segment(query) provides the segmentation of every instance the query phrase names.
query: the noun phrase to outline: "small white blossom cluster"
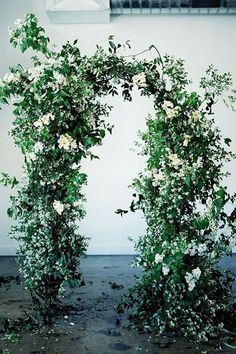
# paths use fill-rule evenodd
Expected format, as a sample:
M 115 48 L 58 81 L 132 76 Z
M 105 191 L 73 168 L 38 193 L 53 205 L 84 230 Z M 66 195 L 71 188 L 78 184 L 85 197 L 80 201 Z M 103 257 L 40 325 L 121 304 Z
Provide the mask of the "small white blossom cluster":
M 147 87 L 146 78 L 145 74 L 143 71 L 142 73 L 135 75 L 134 75 L 132 80 L 134 84 L 141 88 L 143 88 Z
M 53 76 L 56 81 L 57 87 L 59 88 L 61 86 L 66 85 L 67 81 L 64 75 L 60 74 L 57 71 L 53 73 Z
M 185 251 L 185 254 L 190 254 L 188 255 L 193 256 L 197 254 L 200 256 L 202 256 L 206 253 L 207 249 L 207 244 L 205 243 L 196 244 L 195 242 L 192 242 L 187 248 Z
M 197 122 L 201 119 L 202 115 L 200 111 L 196 110 L 197 111 L 190 112 L 188 115 L 189 118 L 191 122 Z
M 53 207 L 60 216 L 63 212 L 64 210 L 64 204 L 57 200 L 56 199 L 53 203 Z
M 45 66 L 46 65 L 43 64 L 39 65 L 35 67 L 28 69 L 27 74 L 28 72 L 28 79 L 34 83 L 36 83 L 40 78 L 43 72 L 44 72 Z
M 52 114 L 50 113 L 48 113 L 44 115 L 39 119 L 34 122 L 33 125 L 40 130 L 41 129 L 46 125 L 49 125 L 50 121 L 55 119 L 55 116 Z
M 14 73 L 10 72 L 12 73 L 8 73 L 4 75 L 3 80 L 4 82 L 11 83 L 16 83 L 21 81 L 21 77 L 20 73 Z
M 193 270 L 192 269 L 192 273 L 187 272 L 185 278 L 186 281 L 188 285 L 188 290 L 191 291 L 193 290 L 196 284 L 196 281 L 200 278 L 201 272 L 200 268 L 198 267 Z
M 69 135 L 67 134 L 63 134 L 65 135 L 61 135 L 58 140 L 58 144 L 59 148 L 62 148 L 68 151 L 70 151 L 76 149 L 77 147 L 76 141 Z
M 164 277 L 166 274 L 167 276 L 170 271 L 170 268 L 166 265 L 165 265 L 162 267 L 162 270 Z
M 174 107 L 173 103 L 170 101 L 164 101 L 162 105 L 162 107 L 166 114 L 167 118 L 170 118 L 168 119 L 174 118 L 177 114 L 178 116 L 179 111 L 179 107 Z
M 176 169 L 178 169 L 182 164 L 183 166 L 183 160 L 180 159 L 177 154 L 170 154 L 168 157 L 169 160 L 172 166 Z
M 34 153 L 37 153 L 42 151 L 44 146 L 43 145 L 42 143 L 38 142 L 34 145 Z
M 156 170 L 158 169 L 154 169 L 151 172 L 152 184 L 155 188 L 156 187 L 160 184 L 161 180 L 162 182 L 165 178 L 165 174 L 161 171 Z
M 156 254 L 155 257 L 155 263 L 159 263 L 163 261 L 164 257 L 164 256 L 160 254 Z

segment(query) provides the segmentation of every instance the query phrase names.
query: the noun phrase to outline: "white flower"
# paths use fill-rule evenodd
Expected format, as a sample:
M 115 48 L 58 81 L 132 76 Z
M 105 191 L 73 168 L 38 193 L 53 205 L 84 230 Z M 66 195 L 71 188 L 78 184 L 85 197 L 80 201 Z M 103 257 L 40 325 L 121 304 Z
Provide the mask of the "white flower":
M 162 271 L 164 275 L 168 275 L 168 274 L 170 270 L 171 269 L 167 266 L 165 264 L 162 268 Z
M 162 105 L 163 110 L 166 112 L 167 118 L 171 119 L 171 118 L 175 117 L 178 113 L 179 111 L 179 107 L 174 107 L 173 103 L 170 101 L 164 101 Z
M 41 119 L 41 121 L 43 124 L 44 125 L 48 125 L 50 121 L 50 117 L 48 115 L 44 115 Z
M 192 271 L 192 273 L 187 272 L 185 276 L 185 279 L 188 285 L 189 292 L 190 290 L 191 292 L 194 288 L 196 284 L 196 280 L 198 280 L 200 278 L 201 272 L 200 268 L 198 267 L 196 268 Z
M 19 103 L 23 101 L 25 99 L 23 97 L 19 96 L 12 96 L 14 97 L 10 97 L 12 98 L 10 99 L 12 104 Z
M 38 120 L 33 123 L 33 125 L 37 128 L 42 128 L 43 124 L 41 120 L 41 119 Z
M 34 151 L 35 153 L 39 152 L 43 150 L 43 144 L 39 142 L 37 142 L 34 147 Z
M 3 81 L 5 81 L 9 83 L 13 83 L 12 82 L 14 83 L 19 82 L 21 77 L 19 73 L 8 73 L 3 77 Z
M 51 65 L 57 64 L 57 59 L 53 58 L 49 58 L 48 63 Z
M 24 21 L 22 19 L 18 19 L 13 23 L 19 28 L 20 28 L 24 25 Z
M 192 272 L 193 277 L 198 280 L 201 274 L 201 271 L 199 267 L 195 268 Z
M 158 172 L 160 173 L 153 173 L 152 176 L 153 176 L 153 180 L 152 184 L 155 188 L 156 187 L 159 185 L 159 182 L 164 180 L 165 178 L 165 176 L 163 172 Z
M 33 81 L 34 82 L 38 81 L 38 80 L 40 77 L 43 71 L 44 71 L 45 65 L 41 65 L 28 69 L 28 76 L 29 80 Z
M 155 263 L 159 263 L 163 261 L 164 256 L 159 254 L 156 254 L 155 257 Z
M 200 156 L 197 158 L 196 167 L 200 168 L 203 167 L 203 162 L 201 157 Z
M 178 114 L 179 110 L 179 109 L 180 108 L 176 107 L 172 109 L 168 109 L 164 110 L 166 111 L 167 118 L 171 118 L 170 119 L 174 117 Z
M 73 163 L 71 167 L 74 171 L 75 170 L 79 168 L 79 164 Z
M 80 166 L 78 164 L 74 163 L 73 163 L 71 167 L 74 171 L 76 169 Z
M 58 140 L 58 142 L 59 148 L 63 148 L 68 151 L 77 148 L 77 146 L 76 142 L 72 137 L 67 134 L 63 135 L 61 135 Z
M 41 129 L 44 125 L 49 125 L 50 121 L 50 120 L 54 120 L 55 118 L 55 116 L 50 113 L 48 113 L 44 115 L 39 119 L 32 124 L 37 128 Z
M 188 272 L 187 272 L 185 277 L 186 283 L 187 281 L 189 291 L 192 291 L 194 289 L 195 285 L 195 280 L 192 274 Z
M 143 71 L 142 73 L 135 75 L 134 75 L 132 79 L 133 83 L 139 87 L 147 87 L 146 78 L 145 74 Z
M 70 146 L 71 149 L 76 149 L 77 147 L 76 141 L 74 140 L 72 140 Z
M 173 103 L 171 101 L 167 101 L 165 100 L 162 105 L 162 108 L 165 110 L 169 109 L 174 107 Z
M 11 38 L 13 35 L 15 35 L 15 30 L 9 27 L 8 28 L 8 32 Z
M 173 167 L 177 168 L 178 166 L 182 164 L 182 160 L 178 158 L 177 154 L 170 154 L 168 157 L 168 158 L 170 161 Z
M 53 202 L 53 207 L 57 212 L 60 216 L 62 214 L 64 210 L 64 206 L 60 201 L 56 200 Z
M 199 244 L 197 248 L 198 253 L 201 255 L 205 252 L 207 251 L 207 245 L 203 243 L 201 244 Z
M 187 134 L 184 134 L 184 138 L 183 145 L 185 147 L 187 147 L 190 140 L 191 140 L 191 136 Z
M 190 118 L 195 122 L 199 121 L 199 120 L 201 117 L 201 112 L 200 112 L 196 110 L 196 111 L 191 112 L 190 114 Z
M 59 72 L 54 72 L 53 77 L 54 75 L 54 78 L 56 81 L 58 85 L 62 85 L 66 84 L 66 79 L 64 75 L 57 73 Z

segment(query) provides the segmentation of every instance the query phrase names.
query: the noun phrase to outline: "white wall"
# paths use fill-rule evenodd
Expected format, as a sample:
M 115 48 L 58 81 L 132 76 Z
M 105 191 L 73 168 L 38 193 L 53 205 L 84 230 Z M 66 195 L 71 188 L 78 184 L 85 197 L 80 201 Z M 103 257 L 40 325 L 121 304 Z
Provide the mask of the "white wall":
M 236 86 L 236 49 L 235 45 L 236 21 L 234 16 L 167 16 L 120 16 L 112 18 L 111 24 L 95 25 L 51 25 L 45 11 L 44 0 L 0 0 L 0 76 L 7 72 L 9 66 L 19 63 L 27 66 L 29 62 L 29 54 L 22 55 L 8 44 L 8 36 L 7 27 L 13 23 L 16 18 L 22 18 L 26 12 L 34 12 L 38 17 L 40 22 L 54 42 L 60 46 L 65 41 L 79 38 L 79 44 L 81 51 L 87 54 L 93 53 L 96 44 L 105 45 L 108 35 L 115 34 L 117 41 L 123 42 L 130 38 L 132 45 L 132 53 L 136 53 L 146 48 L 152 43 L 158 46 L 162 53 L 168 53 L 186 59 L 186 67 L 194 81 L 198 81 L 209 63 L 214 63 L 219 69 L 232 72 Z M 133 103 L 124 103 L 121 97 L 116 97 L 108 101 L 115 106 L 111 115 L 111 122 L 116 124 L 113 135 L 106 138 L 103 145 L 97 149 L 101 160 L 83 164 L 89 175 L 89 184 L 85 190 L 87 197 L 87 216 L 81 226 L 81 232 L 92 237 L 88 252 L 90 254 L 110 254 L 133 253 L 133 244 L 127 240 L 128 235 L 136 237 L 144 232 L 145 224 L 140 214 L 132 214 L 121 218 L 113 212 L 118 208 L 127 208 L 131 199 L 132 191 L 126 187 L 142 168 L 144 162 L 131 151 L 138 129 L 144 128 L 146 115 L 153 112 L 152 102 L 140 96 L 135 92 Z M 11 126 L 12 118 L 9 108 L 4 107 L 0 115 L 0 170 L 15 174 L 19 177 L 22 159 L 7 133 Z M 0 218 L 0 254 L 14 254 L 16 243 L 7 237 L 11 222 L 6 215 L 9 192 L 1 187 Z M 225 135 L 231 137 L 233 141 L 233 150 L 236 151 L 235 131 L 236 127 L 236 113 L 229 112 L 221 103 L 217 109 L 217 121 Z M 233 191 L 236 171 L 236 167 L 233 162 L 230 166 L 233 175 L 228 182 L 231 191 Z

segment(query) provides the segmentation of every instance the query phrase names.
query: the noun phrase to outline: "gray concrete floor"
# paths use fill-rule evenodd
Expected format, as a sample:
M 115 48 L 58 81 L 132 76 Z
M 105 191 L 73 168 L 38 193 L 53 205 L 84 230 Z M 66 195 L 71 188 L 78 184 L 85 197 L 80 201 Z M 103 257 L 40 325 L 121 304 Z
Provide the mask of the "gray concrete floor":
M 13 354 L 85 354 L 109 354 L 123 352 L 130 354 L 140 353 L 163 354 L 172 354 L 176 353 L 189 354 L 196 354 L 202 352 L 192 343 L 187 343 L 181 340 L 166 348 L 161 348 L 158 342 L 163 341 L 146 334 L 137 333 L 127 329 L 127 313 L 119 317 L 114 310 L 114 305 L 118 303 L 122 294 L 135 282 L 134 275 L 138 275 L 141 271 L 129 266 L 134 256 L 89 256 L 81 263 L 81 269 L 87 286 L 67 290 L 63 301 L 64 305 L 72 305 L 76 306 L 76 311 L 57 318 L 55 324 L 50 328 L 43 329 L 40 333 L 28 332 L 23 332 L 18 342 L 12 343 L 2 337 L 0 341 L 0 354 L 6 348 Z M 23 315 L 25 311 L 30 311 L 30 298 L 21 285 L 12 280 L 9 284 L 3 284 L 0 288 L 0 316 L 6 316 L 13 319 Z M 0 276 L 18 276 L 18 267 L 13 257 L 0 257 Z M 226 268 L 236 272 L 236 255 L 223 260 L 220 264 Z M 222 352 L 211 348 L 209 353 L 235 353 L 235 350 L 224 347 Z M 111 287 L 112 282 L 123 286 L 123 289 L 116 290 Z

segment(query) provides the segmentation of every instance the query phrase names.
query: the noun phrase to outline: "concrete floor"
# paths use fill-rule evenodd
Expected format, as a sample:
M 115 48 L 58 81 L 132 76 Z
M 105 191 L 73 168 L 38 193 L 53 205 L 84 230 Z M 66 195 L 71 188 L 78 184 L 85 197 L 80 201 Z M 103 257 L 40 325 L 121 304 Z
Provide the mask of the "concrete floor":
M 44 328 L 39 333 L 27 332 L 22 332 L 18 342 L 12 343 L 3 336 L 0 342 L 0 354 L 6 349 L 13 354 L 85 354 L 109 354 L 123 352 L 130 354 L 141 353 L 162 354 L 196 354 L 202 352 L 192 343 L 187 343 L 183 341 L 178 341 L 166 348 L 161 348 L 160 344 L 161 340 L 148 335 L 133 332 L 127 329 L 127 314 L 119 317 L 114 310 L 114 305 L 118 303 L 122 294 L 134 283 L 134 275 L 138 275 L 140 271 L 129 266 L 134 256 L 88 256 L 82 263 L 81 267 L 86 286 L 80 288 L 68 289 L 62 302 L 66 305 L 74 305 L 77 309 L 72 313 L 66 313 L 56 320 L 55 324 L 50 328 Z M 13 280 L 8 284 L 3 284 L 0 288 L 0 316 L 6 316 L 13 319 L 21 316 L 30 309 L 30 299 L 23 287 Z M 0 257 L 0 276 L 18 276 L 18 267 L 13 257 Z M 224 259 L 221 263 L 225 268 L 230 269 L 236 273 L 236 254 L 231 258 Z M 212 348 L 209 353 L 235 353 L 235 350 L 224 347 L 222 352 Z M 111 282 L 122 285 L 123 289 L 112 289 Z

